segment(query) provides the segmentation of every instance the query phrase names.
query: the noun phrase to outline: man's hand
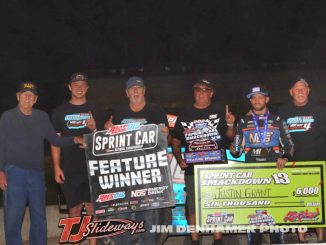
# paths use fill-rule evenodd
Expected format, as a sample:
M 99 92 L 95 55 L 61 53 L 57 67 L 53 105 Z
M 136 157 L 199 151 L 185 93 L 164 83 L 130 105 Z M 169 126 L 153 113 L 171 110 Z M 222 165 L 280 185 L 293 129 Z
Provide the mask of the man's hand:
M 83 137 L 81 136 L 74 136 L 73 139 L 74 137 L 74 141 L 75 143 L 80 145 L 80 148 L 86 148 L 86 146 L 87 146 L 85 141 Z
M 253 114 L 252 110 L 249 110 L 246 114 L 246 116 L 251 116 Z
M 94 119 L 92 114 L 90 110 L 89 112 L 90 118 L 86 120 L 86 124 L 89 129 L 93 132 L 96 132 L 96 124 L 95 119 Z
M 276 164 L 277 168 L 280 170 L 282 170 L 285 166 L 288 161 L 288 159 L 284 158 L 278 158 Z
M 6 190 L 7 184 L 6 176 L 5 172 L 1 171 L 0 172 L 0 188 L 4 191 Z
M 173 153 L 181 169 L 184 170 L 190 166 L 188 165 L 187 165 L 182 157 L 181 150 L 182 144 L 181 146 L 181 141 L 179 139 L 173 138 L 172 141 L 172 145 Z
M 235 121 L 235 117 L 229 109 L 228 105 L 226 105 L 225 108 L 225 119 L 227 123 L 228 127 L 230 125 L 234 126 L 233 125 Z
M 108 130 L 110 128 L 114 126 L 114 124 L 112 122 L 112 116 L 105 122 L 104 127 L 104 129 Z
M 54 169 L 54 173 L 55 181 L 59 184 L 63 184 L 65 180 L 65 177 L 63 172 L 61 168 L 56 168 Z
M 231 154 L 236 155 L 240 152 L 236 151 L 233 143 L 231 143 L 230 146 L 230 150 Z
M 187 165 L 183 159 L 182 159 L 178 161 L 179 167 L 180 165 L 181 170 L 184 170 L 190 166 L 188 165 Z

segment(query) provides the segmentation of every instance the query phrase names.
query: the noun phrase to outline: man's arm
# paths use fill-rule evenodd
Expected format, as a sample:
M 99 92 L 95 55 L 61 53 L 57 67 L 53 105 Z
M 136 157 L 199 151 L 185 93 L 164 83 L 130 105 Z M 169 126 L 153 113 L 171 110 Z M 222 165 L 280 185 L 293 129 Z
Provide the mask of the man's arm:
M 7 186 L 6 175 L 4 171 L 0 171 L 0 190 L 1 188 L 4 192 L 5 191 Z
M 180 140 L 175 138 L 172 138 L 172 147 L 173 153 L 179 165 L 182 170 L 187 169 L 185 168 L 189 167 L 185 162 L 183 158 L 182 159 L 181 149 L 182 145 Z
M 279 127 L 280 133 L 280 138 L 279 140 L 282 147 L 282 152 L 277 160 L 276 165 L 278 169 L 283 169 L 287 162 L 292 160 L 293 155 L 294 151 L 294 145 L 290 134 L 288 130 L 288 128 L 284 120 L 280 119 Z
M 45 114 L 45 118 L 43 118 L 45 126 L 45 139 L 51 143 L 53 145 L 62 147 L 69 146 L 76 144 L 84 145 L 83 138 L 80 136 L 76 136 L 72 137 L 68 136 L 61 136 L 57 135 L 53 126 L 47 114 Z
M 5 121 L 3 115 L 2 116 L 0 120 L 0 190 L 1 188 L 4 192 L 5 191 L 7 184 L 6 175 L 4 171 L 5 165 L 5 137 L 6 133 L 5 126 Z
M 114 126 L 113 121 L 113 116 L 109 116 L 111 117 L 106 121 L 104 125 L 104 129 L 107 130 L 112 127 Z
M 54 177 L 56 182 L 60 184 L 63 184 L 65 179 L 65 177 L 60 165 L 61 157 L 61 148 L 53 145 L 51 145 L 51 153 L 53 161 L 54 171 Z M 60 135 L 60 133 L 57 134 Z
M 225 118 L 227 125 L 226 136 L 230 139 L 232 140 L 235 134 L 234 124 L 235 120 L 235 117 L 231 111 L 229 111 L 229 108 L 227 104 L 225 107 Z
M 239 157 L 242 153 L 244 148 L 245 142 L 243 136 L 243 134 L 242 130 L 244 123 L 244 119 L 241 119 L 238 123 L 236 127 L 235 134 L 232 144 L 230 146 L 230 153 L 235 157 Z

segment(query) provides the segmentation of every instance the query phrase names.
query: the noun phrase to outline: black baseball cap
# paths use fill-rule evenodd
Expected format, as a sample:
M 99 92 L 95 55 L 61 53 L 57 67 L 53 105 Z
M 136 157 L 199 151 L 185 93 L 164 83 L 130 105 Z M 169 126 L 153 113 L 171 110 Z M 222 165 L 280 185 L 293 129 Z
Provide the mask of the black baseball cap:
M 193 86 L 195 88 L 201 85 L 205 86 L 213 90 L 214 90 L 214 88 L 211 82 L 207 80 L 203 80 L 205 79 L 201 80 L 195 83 Z
M 24 81 L 26 82 L 22 82 L 19 87 L 18 93 L 22 93 L 28 91 L 29 91 L 35 94 L 35 95 L 39 94 L 37 92 L 37 87 L 35 83 L 28 81 Z
M 73 73 L 71 76 L 69 84 L 70 83 L 77 81 L 84 81 L 88 83 L 88 78 L 87 74 L 79 72 L 77 73 Z
M 265 96 L 269 96 L 268 90 L 263 86 L 256 86 L 252 88 L 251 89 L 249 93 L 248 93 L 246 97 L 249 99 L 254 95 L 257 94 L 261 94 Z

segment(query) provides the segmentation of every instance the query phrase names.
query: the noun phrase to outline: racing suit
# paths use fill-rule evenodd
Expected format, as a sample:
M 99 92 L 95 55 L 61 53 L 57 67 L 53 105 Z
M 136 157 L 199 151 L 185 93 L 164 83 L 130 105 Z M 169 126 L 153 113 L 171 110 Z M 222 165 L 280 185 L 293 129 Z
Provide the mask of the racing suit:
M 264 115 L 251 115 L 241 118 L 236 128 L 236 133 L 233 144 L 236 152 L 235 157 L 239 157 L 245 151 L 245 163 L 264 162 L 276 162 L 278 158 L 286 158 L 290 161 L 293 155 L 294 146 L 286 124 L 281 118 L 268 112 Z M 256 229 L 256 233 L 248 233 L 248 244 L 262 244 L 262 234 Z M 270 233 L 270 244 L 283 244 L 283 234 L 279 231 L 274 233 Z
M 241 118 L 236 128 L 236 134 L 234 140 L 234 147 L 237 152 L 236 156 L 240 156 L 244 151 L 245 153 L 247 163 L 258 162 L 273 162 L 277 161 L 277 158 L 286 158 L 290 161 L 293 155 L 294 146 L 286 124 L 280 117 L 273 114 L 265 115 L 267 114 L 258 116 L 258 120 L 259 132 L 257 132 L 253 116 L 249 115 Z M 264 129 L 264 121 L 267 121 L 266 130 L 266 134 L 264 142 L 262 142 L 262 136 Z

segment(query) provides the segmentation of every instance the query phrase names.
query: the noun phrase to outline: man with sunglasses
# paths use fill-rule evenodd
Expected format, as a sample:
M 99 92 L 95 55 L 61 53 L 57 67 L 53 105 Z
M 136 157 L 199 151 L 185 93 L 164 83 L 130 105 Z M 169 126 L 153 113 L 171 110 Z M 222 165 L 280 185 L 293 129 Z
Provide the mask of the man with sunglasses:
M 212 102 L 212 98 L 214 94 L 214 88 L 210 81 L 202 80 L 194 84 L 194 97 L 195 101 L 193 105 L 184 109 L 178 118 L 172 135 L 173 137 L 172 144 L 173 148 L 173 152 L 181 169 L 185 170 L 185 182 L 187 195 L 186 204 L 187 219 L 189 225 L 196 225 L 195 212 L 194 174 L 194 164 L 209 163 L 210 161 L 199 162 L 199 156 L 203 156 L 209 152 L 215 155 L 211 163 L 226 163 L 225 144 L 226 137 L 232 138 L 234 131 L 233 125 L 235 120 L 234 115 L 229 111 L 227 105 L 224 112 L 222 107 Z M 191 236 L 192 244 L 199 244 L 199 232 L 191 232 Z M 222 244 L 222 233 L 214 233 L 214 244 Z M 182 158 L 181 151 L 182 146 L 186 147 L 185 158 Z

